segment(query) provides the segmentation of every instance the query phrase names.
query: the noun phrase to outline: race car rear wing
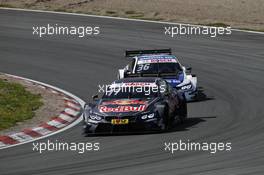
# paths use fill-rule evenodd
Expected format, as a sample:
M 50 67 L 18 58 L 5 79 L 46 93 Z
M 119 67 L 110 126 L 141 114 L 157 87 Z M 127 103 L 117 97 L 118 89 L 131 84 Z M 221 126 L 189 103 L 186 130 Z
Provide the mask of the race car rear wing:
M 140 55 L 155 54 L 163 54 L 161 53 L 166 54 L 171 54 L 171 49 L 170 48 L 168 49 L 149 50 L 129 50 L 128 52 L 128 49 L 125 53 L 125 57 L 131 57 Z
M 135 73 L 133 74 L 128 74 L 126 75 L 127 79 L 129 77 L 159 77 L 163 78 L 161 77 L 172 76 L 176 76 L 179 74 L 175 73 L 144 73 L 146 74 L 140 73 Z

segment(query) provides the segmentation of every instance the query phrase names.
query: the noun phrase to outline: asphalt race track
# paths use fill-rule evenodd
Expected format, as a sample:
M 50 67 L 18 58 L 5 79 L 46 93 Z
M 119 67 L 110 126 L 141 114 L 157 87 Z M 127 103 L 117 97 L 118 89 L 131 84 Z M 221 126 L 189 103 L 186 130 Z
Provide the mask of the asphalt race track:
M 186 36 L 171 38 L 164 34 L 164 24 L 160 24 L 70 15 L 55 14 L 0 10 L 0 71 L 26 77 L 53 85 L 69 91 L 87 101 L 98 91 L 98 84 L 107 84 L 116 78 L 117 69 L 123 66 L 129 61 L 123 58 L 124 49 L 153 48 L 164 48 L 171 47 L 183 64 L 193 66 L 193 73 L 197 74 L 199 86 L 203 89 L 204 97 L 200 102 L 188 104 L 189 110 L 189 118 L 187 122 L 170 133 L 89 137 L 82 137 L 80 124 L 64 132 L 48 138 L 53 141 L 58 140 L 65 142 L 100 142 L 100 151 L 81 154 L 74 152 L 45 152 L 41 154 L 32 151 L 32 143 L 26 144 L 8 149 L 0 150 L 0 174 L 21 175 L 38 174 L 42 175 L 61 174 L 102 174 L 106 175 L 131 174 L 150 174 L 154 175 L 169 174 L 199 174 L 203 175 L 222 174 L 264 174 L 264 106 L 264 35 L 232 31 L 232 36 L 220 36 L 216 38 L 211 38 L 207 36 Z M 52 36 L 40 38 L 32 34 L 32 26 L 47 25 L 47 23 L 53 24 L 83 26 L 98 26 L 102 29 L 100 35 L 85 38 L 58 36 Z M 214 154 L 201 151 L 178 151 L 173 154 L 164 151 L 164 142 L 177 142 L 181 140 L 199 142 L 232 142 L 232 151 L 218 152 Z

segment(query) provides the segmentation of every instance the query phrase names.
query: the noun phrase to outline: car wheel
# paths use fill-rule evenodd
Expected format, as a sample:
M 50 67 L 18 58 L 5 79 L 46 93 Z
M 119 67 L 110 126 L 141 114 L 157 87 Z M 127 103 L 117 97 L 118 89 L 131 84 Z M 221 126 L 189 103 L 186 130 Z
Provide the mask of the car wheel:
M 165 122 L 163 118 L 163 116 L 160 120 L 160 125 L 159 123 L 160 127 L 160 131 L 162 132 L 165 132 L 167 127 L 166 126 Z
M 169 118 L 168 105 L 165 105 L 164 109 L 163 114 L 161 117 L 162 122 L 162 126 L 161 130 L 164 132 L 168 131 L 170 128 L 170 122 Z

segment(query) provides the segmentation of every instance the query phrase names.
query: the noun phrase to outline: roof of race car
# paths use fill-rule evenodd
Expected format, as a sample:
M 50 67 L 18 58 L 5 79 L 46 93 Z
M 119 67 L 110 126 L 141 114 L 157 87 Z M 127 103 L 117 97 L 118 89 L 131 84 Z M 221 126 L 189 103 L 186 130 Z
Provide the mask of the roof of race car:
M 153 63 L 176 63 L 178 62 L 176 56 L 172 55 L 164 54 L 156 54 L 152 55 L 142 55 L 138 56 L 138 64 Z

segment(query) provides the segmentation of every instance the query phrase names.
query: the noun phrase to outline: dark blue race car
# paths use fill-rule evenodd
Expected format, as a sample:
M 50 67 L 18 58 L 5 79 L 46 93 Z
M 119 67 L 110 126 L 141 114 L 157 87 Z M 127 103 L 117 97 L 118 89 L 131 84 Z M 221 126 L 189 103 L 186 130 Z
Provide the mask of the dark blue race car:
M 86 105 L 84 109 L 84 116 L 83 120 L 84 124 L 84 133 L 87 134 L 105 133 L 124 132 L 128 132 L 132 131 L 136 132 L 147 131 L 165 131 L 172 127 L 174 123 L 183 121 L 187 116 L 187 106 L 182 94 L 178 92 L 173 88 L 163 79 L 155 77 L 136 77 L 132 78 L 119 79 L 111 84 L 99 100 L 98 95 L 93 97 L 94 101 Z
M 126 51 L 126 57 L 133 59 L 127 66 L 122 69 L 119 69 L 118 74 L 118 79 L 134 76 L 149 77 L 161 77 L 167 81 L 174 88 L 184 93 L 186 101 L 191 101 L 196 99 L 197 93 L 197 77 L 191 74 L 191 68 L 186 68 L 185 66 L 181 65 L 179 61 L 176 56 L 171 54 L 171 49 L 164 49 L 160 50 L 140 50 Z

